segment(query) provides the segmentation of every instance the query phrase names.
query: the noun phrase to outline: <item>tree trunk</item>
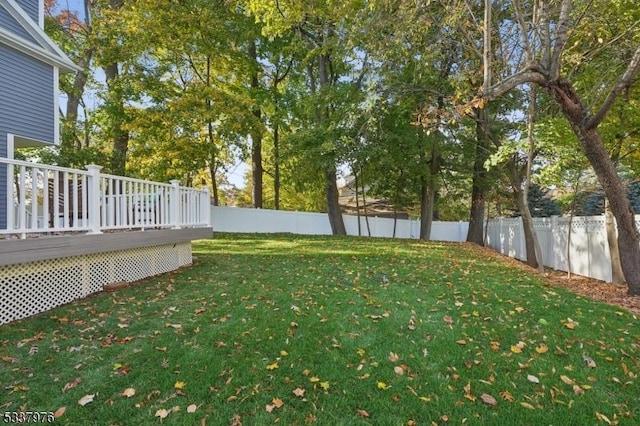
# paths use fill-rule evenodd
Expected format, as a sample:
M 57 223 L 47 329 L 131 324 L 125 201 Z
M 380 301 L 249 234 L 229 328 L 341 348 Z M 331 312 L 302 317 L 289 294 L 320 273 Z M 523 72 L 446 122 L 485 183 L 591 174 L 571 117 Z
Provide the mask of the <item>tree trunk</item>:
M 123 129 L 125 110 L 122 97 L 121 90 L 117 88 L 119 75 L 118 64 L 114 63 L 104 67 L 106 81 L 110 91 L 110 101 L 113 107 L 112 118 L 113 125 L 112 132 L 113 137 L 112 152 L 110 163 L 110 170 L 113 175 L 125 176 L 126 161 L 129 139 L 129 133 Z
M 516 189 L 515 192 L 516 203 L 522 219 L 525 240 L 526 258 L 526 264 L 534 268 L 538 268 L 538 262 L 536 256 L 536 246 L 535 239 L 537 238 L 533 223 L 533 219 L 530 212 L 525 192 L 521 189 Z
M 487 171 L 484 166 L 489 154 L 489 114 L 487 108 L 479 109 L 474 109 L 476 121 L 476 146 L 473 173 L 471 203 L 470 212 L 469 227 L 466 241 L 482 245 L 484 244 L 483 233 L 485 205 L 486 181 Z
M 252 145 L 252 155 L 253 205 L 254 208 L 263 208 L 263 176 L 262 153 L 262 132 L 260 127 L 262 116 L 260 106 L 255 106 L 252 110 L 252 114 L 256 118 L 256 122 L 251 133 Z M 258 74 L 258 70 L 260 66 L 257 55 L 256 42 L 252 41 L 249 45 L 249 54 L 254 66 L 251 78 L 251 87 L 256 95 L 260 85 Z
M 325 170 L 326 186 L 326 198 L 328 215 L 333 235 L 346 235 L 346 230 L 341 210 L 339 206 L 338 199 L 339 195 L 337 185 L 337 175 L 335 167 L 331 167 Z
M 429 172 L 428 177 L 424 174 L 422 175 L 421 182 L 421 212 L 420 235 L 420 239 L 425 241 L 430 239 L 432 224 L 433 220 L 436 190 L 436 180 L 439 169 L 439 156 L 437 148 L 437 142 L 434 141 L 431 152 L 431 157 L 429 161 Z
M 124 176 L 126 171 L 126 161 L 129 139 L 129 133 L 123 129 L 125 118 L 124 96 L 119 81 L 119 66 L 118 62 L 114 62 L 104 67 L 105 77 L 109 92 L 109 97 L 108 101 L 111 105 L 113 113 L 111 113 L 112 125 L 113 148 L 110 163 L 111 173 L 117 175 Z M 123 0 L 110 0 L 110 7 L 115 10 L 122 8 Z
M 361 217 L 360 210 L 359 193 L 359 189 L 358 174 L 356 170 L 356 167 L 353 167 L 354 182 L 355 186 L 356 207 L 358 226 L 358 236 L 362 236 L 361 223 L 360 221 Z
M 91 48 L 84 51 L 80 59 L 77 63 L 83 69 L 76 73 L 71 91 L 67 95 L 67 103 L 64 121 L 66 126 L 70 131 L 68 142 L 72 141 L 76 149 L 81 149 L 83 145 L 82 141 L 78 135 L 78 112 L 88 79 L 88 71 L 94 50 L 95 49 Z
M 612 212 L 616 220 L 618 228 L 618 241 L 621 266 L 628 285 L 628 295 L 640 295 L 640 241 L 635 223 L 635 217 L 624 185 L 617 173 L 613 163 L 595 127 L 587 127 L 589 112 L 581 102 L 572 85 L 567 80 L 561 79 L 550 84 L 549 88 L 572 127 L 579 140 L 584 152 L 592 167 L 610 203 Z
M 280 166 L 279 135 L 279 124 L 277 120 L 272 127 L 274 127 L 273 134 L 273 139 L 274 149 L 273 153 L 274 157 L 274 209 L 279 211 L 280 207 Z M 275 107 L 277 116 L 278 110 L 277 100 Z
M 610 254 L 612 273 L 612 283 L 617 284 L 624 284 L 625 281 L 620 260 L 620 256 L 616 232 L 615 222 L 613 214 L 611 210 L 609 200 L 605 197 L 605 207 L 604 211 L 605 217 L 605 225 L 608 245 Z
M 215 157 L 212 153 L 209 164 L 209 168 L 211 179 L 212 185 L 211 183 L 212 189 L 213 203 L 214 207 L 219 205 L 219 194 L 216 176 L 217 174 L 217 167 Z

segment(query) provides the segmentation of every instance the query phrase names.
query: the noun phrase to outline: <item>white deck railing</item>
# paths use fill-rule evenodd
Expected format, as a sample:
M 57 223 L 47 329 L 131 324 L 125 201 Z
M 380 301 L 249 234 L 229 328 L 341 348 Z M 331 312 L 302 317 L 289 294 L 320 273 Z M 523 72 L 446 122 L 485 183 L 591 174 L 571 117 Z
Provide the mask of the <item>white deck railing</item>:
M 0 158 L 0 175 L 6 174 L 6 191 L 0 191 L 6 194 L 6 221 L 0 216 L 0 235 L 17 234 L 24 238 L 28 234 L 52 232 L 83 231 L 90 233 L 100 233 L 107 230 L 200 227 L 209 226 L 210 214 L 209 190 L 182 187 L 176 179 L 167 184 L 100 173 L 101 167 L 93 165 L 87 166 L 87 170 L 79 170 L 4 158 Z

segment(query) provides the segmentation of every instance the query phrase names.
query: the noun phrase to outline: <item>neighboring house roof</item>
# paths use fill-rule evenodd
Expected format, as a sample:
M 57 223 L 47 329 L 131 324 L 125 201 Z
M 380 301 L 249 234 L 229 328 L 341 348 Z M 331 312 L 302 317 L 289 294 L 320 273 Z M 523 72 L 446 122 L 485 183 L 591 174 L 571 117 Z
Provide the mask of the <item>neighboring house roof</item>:
M 50 39 L 39 25 L 31 19 L 21 7 L 13 0 L 0 0 L 0 8 L 4 9 L 15 21 L 31 38 L 31 40 L 26 39 L 15 33 L 6 29 L 0 27 L 0 44 L 4 44 L 23 53 L 56 67 L 63 71 L 67 72 L 80 70 L 54 42 Z

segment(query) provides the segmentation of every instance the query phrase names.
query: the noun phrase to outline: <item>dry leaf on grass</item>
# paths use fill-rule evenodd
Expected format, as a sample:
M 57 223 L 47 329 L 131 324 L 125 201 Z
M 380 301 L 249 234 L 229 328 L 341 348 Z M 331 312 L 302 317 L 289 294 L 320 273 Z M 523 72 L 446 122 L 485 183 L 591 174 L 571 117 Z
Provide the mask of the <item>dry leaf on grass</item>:
M 95 394 L 87 394 L 78 400 L 78 404 L 82 406 L 84 406 L 94 401 Z

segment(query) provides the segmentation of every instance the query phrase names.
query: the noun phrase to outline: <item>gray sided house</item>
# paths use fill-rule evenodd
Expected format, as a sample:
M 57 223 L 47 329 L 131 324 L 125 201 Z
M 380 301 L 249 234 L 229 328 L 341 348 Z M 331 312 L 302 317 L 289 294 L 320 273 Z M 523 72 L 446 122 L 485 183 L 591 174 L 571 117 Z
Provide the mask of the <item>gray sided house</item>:
M 13 150 L 20 147 L 53 145 L 59 143 L 58 77 L 60 72 L 70 72 L 78 69 L 44 32 L 44 0 L 0 0 L 0 157 L 13 158 Z M 7 182 L 7 168 L 3 164 L 0 168 L 0 227 L 6 226 L 8 189 Z

